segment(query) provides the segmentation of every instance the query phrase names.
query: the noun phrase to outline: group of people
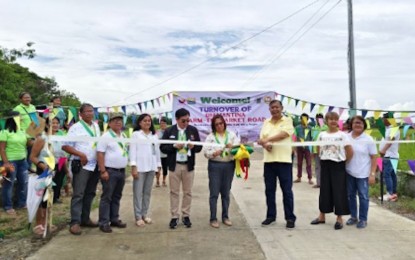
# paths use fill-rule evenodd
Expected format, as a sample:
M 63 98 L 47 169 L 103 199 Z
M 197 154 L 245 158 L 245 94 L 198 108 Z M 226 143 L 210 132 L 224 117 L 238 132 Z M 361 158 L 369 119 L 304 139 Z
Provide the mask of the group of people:
M 228 227 L 232 225 L 229 215 L 230 193 L 235 167 L 231 149 L 240 145 L 240 139 L 234 132 L 229 130 L 223 115 L 217 114 L 211 119 L 211 132 L 204 142 L 213 144 L 202 146 L 191 143 L 200 141 L 198 129 L 190 124 L 190 112 L 182 107 L 175 112 L 176 124 L 167 128 L 166 118 L 160 119 L 160 130 L 156 132 L 150 114 L 141 114 L 138 118 L 129 144 L 115 140 L 124 137 L 123 113 L 110 113 L 108 129 L 102 137 L 116 139 L 112 142 L 102 140 L 94 141 L 87 138 L 101 136 L 100 128 L 94 120 L 94 107 L 89 104 L 82 104 L 79 111 L 81 119 L 69 128 L 66 137 L 84 137 L 85 141 L 47 142 L 49 134 L 61 134 L 62 118 L 55 116 L 46 126 L 52 126 L 52 132 L 48 128 L 34 139 L 27 137 L 25 132 L 32 119 L 29 115 L 34 109 L 28 93 L 24 93 L 14 115 L 21 114 L 20 130 L 12 117 L 7 120 L 5 129 L 0 133 L 0 153 L 3 165 L 12 169 L 9 181 L 3 184 L 3 206 L 7 213 L 14 214 L 11 195 L 14 179 L 18 181 L 18 207 L 26 207 L 28 158 L 35 165 L 38 174 L 48 168 L 44 160 L 51 145 L 56 159 L 69 155 L 73 191 L 70 208 L 70 234 L 81 235 L 81 227 L 99 227 L 102 232 L 111 233 L 113 227 L 124 228 L 128 225 L 119 218 L 120 202 L 125 183 L 126 166 L 130 163 L 133 180 L 133 206 L 136 226 L 141 227 L 152 223 L 149 211 L 153 183 L 156 178 L 156 187 L 160 187 L 160 178 L 162 174 L 162 185 L 167 186 L 167 175 L 169 180 L 170 196 L 170 229 L 176 229 L 180 219 L 186 228 L 193 226 L 190 220 L 195 163 L 195 154 L 202 151 L 208 161 L 210 224 L 213 228 L 219 228 L 220 224 L 217 217 L 217 202 L 220 194 L 222 203 L 221 222 Z M 373 182 L 376 169 L 376 147 L 372 139 L 363 131 L 367 128 L 366 121 L 359 115 L 351 119 L 351 133 L 346 133 L 338 129 L 339 115 L 333 111 L 325 115 L 326 125 L 318 124 L 319 134 L 312 134 L 313 129 L 307 128 L 308 115 L 302 117 L 301 125 L 295 129 L 291 118 L 283 115 L 283 107 L 280 101 L 274 100 L 269 103 L 270 118 L 264 121 L 258 142 L 264 149 L 264 176 L 267 213 L 262 225 L 266 226 L 275 222 L 277 216 L 276 203 L 276 184 L 278 179 L 281 187 L 287 228 L 295 228 L 294 206 L 291 136 L 295 133 L 303 141 L 316 140 L 324 143 L 315 150 L 316 169 L 322 168 L 315 184 L 320 188 L 319 207 L 320 215 L 310 223 L 314 225 L 325 223 L 325 214 L 334 212 L 337 217 L 334 229 L 343 228 L 342 216 L 352 214 L 346 224 L 364 228 L 367 224 L 368 200 L 368 184 Z M 396 199 L 396 177 L 390 163 L 384 161 L 384 171 L 391 169 L 385 176 L 388 194 L 386 199 Z M 99 219 L 96 223 L 90 217 L 91 207 L 99 180 L 102 184 L 102 192 L 99 208 Z M 313 185 L 311 173 L 310 149 L 298 146 L 296 150 L 299 162 L 306 158 L 309 183 Z M 62 167 L 57 164 L 55 168 L 55 195 L 58 200 L 66 167 Z M 386 158 L 397 158 L 397 144 L 387 144 L 380 147 L 380 154 Z M 41 204 L 37 221 L 38 233 L 44 229 L 45 204 Z M 297 183 L 301 180 L 302 165 L 298 165 Z M 359 196 L 359 211 L 355 195 Z M 183 196 L 180 203 L 180 186 Z

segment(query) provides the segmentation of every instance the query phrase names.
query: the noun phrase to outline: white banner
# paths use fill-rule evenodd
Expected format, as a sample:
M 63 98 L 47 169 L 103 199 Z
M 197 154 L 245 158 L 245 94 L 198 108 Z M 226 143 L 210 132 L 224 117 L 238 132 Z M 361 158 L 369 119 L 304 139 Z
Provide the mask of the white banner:
M 258 140 L 263 121 L 270 116 L 268 103 L 275 98 L 275 92 L 175 92 L 173 100 L 173 124 L 175 124 L 175 111 L 180 108 L 186 108 L 190 113 L 190 124 L 198 128 L 201 140 L 204 141 L 207 135 L 212 131 L 211 120 L 215 114 L 221 114 L 224 118 L 227 124 L 227 129 L 234 131 L 241 139 L 241 142 L 253 142 Z

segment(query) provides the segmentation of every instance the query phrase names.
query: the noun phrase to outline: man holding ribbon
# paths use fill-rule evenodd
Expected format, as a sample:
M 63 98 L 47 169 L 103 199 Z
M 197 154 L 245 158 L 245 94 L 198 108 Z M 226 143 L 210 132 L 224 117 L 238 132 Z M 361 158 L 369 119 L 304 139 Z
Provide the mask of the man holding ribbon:
M 263 227 L 274 223 L 277 215 L 276 206 L 276 183 L 278 178 L 283 195 L 283 201 L 286 224 L 286 228 L 295 228 L 296 217 L 294 214 L 294 200 L 292 188 L 293 183 L 292 168 L 292 160 L 291 135 L 295 132 L 291 118 L 282 115 L 283 108 L 282 103 L 278 100 L 272 100 L 269 105 L 269 110 L 271 114 L 271 118 L 264 121 L 258 142 L 264 149 L 264 176 L 267 211 L 266 218 L 262 223 Z M 284 145 L 273 145 L 273 143 L 279 143 Z
M 171 221 L 169 225 L 171 229 L 175 229 L 177 227 L 180 214 L 179 213 L 179 203 L 180 185 L 182 184 L 183 197 L 182 200 L 182 220 L 184 225 L 188 228 L 190 228 L 192 224 L 190 220 L 190 213 L 192 197 L 192 189 L 194 176 L 195 154 L 202 150 L 202 146 L 189 143 L 189 141 L 200 141 L 199 132 L 194 126 L 189 125 L 190 119 L 190 112 L 182 107 L 175 112 L 176 124 L 167 129 L 164 133 L 162 139 L 168 140 L 179 141 L 179 143 L 171 144 L 160 144 L 160 151 L 168 155 L 170 191 Z
M 71 219 L 69 231 L 75 235 L 80 235 L 82 232 L 80 226 L 91 227 L 98 227 L 98 224 L 90 219 L 90 213 L 92 202 L 95 196 L 97 184 L 100 176 L 97 165 L 96 154 L 96 142 L 85 140 L 87 141 L 76 141 L 66 142 L 62 149 L 71 155 L 72 159 L 71 164 L 71 168 L 73 176 L 72 184 L 73 188 L 73 193 L 71 203 Z M 80 115 L 82 119 L 70 128 L 67 137 L 84 137 L 88 140 L 88 137 L 96 137 L 100 136 L 100 130 L 98 124 L 93 122 L 94 114 L 94 110 L 92 104 L 85 103 L 80 106 Z
M 126 143 L 118 142 L 110 142 L 100 141 L 97 145 L 97 157 L 102 186 L 102 193 L 99 208 L 99 220 L 100 230 L 105 233 L 111 233 L 112 231 L 111 226 L 121 228 L 125 228 L 126 224 L 119 219 L 119 215 L 120 201 L 122 196 L 122 192 L 125 184 L 125 169 L 128 163 L 128 149 Z M 126 138 L 125 134 L 122 132 L 123 124 L 123 113 L 111 113 L 109 117 L 109 125 L 110 129 L 101 137 L 106 138 Z

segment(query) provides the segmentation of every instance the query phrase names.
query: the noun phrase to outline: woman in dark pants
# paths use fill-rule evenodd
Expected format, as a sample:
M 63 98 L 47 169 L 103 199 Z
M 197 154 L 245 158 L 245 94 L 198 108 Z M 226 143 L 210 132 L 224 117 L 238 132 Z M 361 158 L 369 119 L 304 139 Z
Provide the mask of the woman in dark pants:
M 326 142 L 340 142 L 338 143 L 324 145 L 319 147 L 319 152 L 321 160 L 321 183 L 319 199 L 319 205 L 320 213 L 318 218 L 314 219 L 311 223 L 312 225 L 323 224 L 325 223 L 325 214 L 328 213 L 334 212 L 337 217 L 334 229 L 338 230 L 343 228 L 343 224 L 342 215 L 350 215 L 347 193 L 346 170 L 345 166 L 347 161 L 351 159 L 353 155 L 353 151 L 346 133 L 339 131 L 338 126 L 339 115 L 334 112 L 328 112 L 325 117 L 328 126 L 328 130 L 321 133 L 317 139 L 317 141 Z
M 212 132 L 207 137 L 205 142 L 223 145 L 222 147 L 214 146 L 204 146 L 204 156 L 209 159 L 208 165 L 209 187 L 210 194 L 209 199 L 211 216 L 210 217 L 210 225 L 215 228 L 220 227 L 216 216 L 217 208 L 217 201 L 220 192 L 222 203 L 222 222 L 226 225 L 231 227 L 232 223 L 229 219 L 228 211 L 230 202 L 230 191 L 234 174 L 235 164 L 230 151 L 233 146 L 239 144 L 240 140 L 236 135 L 236 134 L 226 129 L 226 123 L 222 115 L 217 114 L 213 117 L 211 122 Z

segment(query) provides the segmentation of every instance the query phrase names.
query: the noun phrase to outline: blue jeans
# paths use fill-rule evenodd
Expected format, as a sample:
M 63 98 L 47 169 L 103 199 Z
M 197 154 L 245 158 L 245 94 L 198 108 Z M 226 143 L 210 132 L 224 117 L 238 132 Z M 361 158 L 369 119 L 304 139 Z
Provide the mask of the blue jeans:
M 120 202 L 125 182 L 125 169 L 116 170 L 118 169 L 106 168 L 109 175 L 109 180 L 105 181 L 101 180 L 102 186 L 102 193 L 99 208 L 99 225 L 102 226 L 109 224 L 109 222 L 115 223 L 119 221 L 119 214 Z
M 382 163 L 383 167 L 383 172 L 386 189 L 389 194 L 393 194 L 397 193 L 397 176 L 394 170 L 391 162 L 389 158 L 384 158 Z
M 3 206 L 4 210 L 8 210 L 13 208 L 12 194 L 14 183 L 17 178 L 17 187 L 16 191 L 17 197 L 17 208 L 22 208 L 26 206 L 27 191 L 28 183 L 28 168 L 29 166 L 25 158 L 21 160 L 12 161 L 8 161 L 14 165 L 15 171 L 11 172 L 8 176 L 9 180 L 4 180 L 2 191 L 2 196 Z
M 360 220 L 367 221 L 368 212 L 369 204 L 369 187 L 368 178 L 356 178 L 348 174 L 347 175 L 347 187 L 349 206 L 351 217 Z M 359 197 L 359 212 L 357 212 L 357 206 L 356 193 Z
M 264 173 L 265 191 L 267 207 L 267 213 L 266 218 L 276 219 L 277 214 L 276 209 L 276 188 L 277 178 L 278 178 L 282 192 L 285 217 L 285 220 L 290 220 L 295 221 L 296 217 L 294 214 L 294 199 L 292 189 L 292 163 L 269 162 L 271 163 L 264 163 Z
M 72 187 L 73 185 L 73 193 L 71 201 L 71 220 L 70 225 L 79 224 L 83 224 L 87 223 L 90 219 L 90 213 L 93 200 L 96 194 L 96 190 L 97 184 L 99 180 L 100 174 L 97 167 L 94 171 L 90 171 L 83 169 L 80 170 L 80 172 L 73 172 Z
M 220 193 L 222 204 L 222 221 L 229 218 L 228 211 L 230 203 L 230 192 L 234 175 L 235 165 L 234 161 L 228 162 L 216 162 L 209 159 L 208 166 L 209 188 L 210 195 L 209 196 L 210 214 L 210 221 L 214 221 L 217 220 L 217 201 Z

